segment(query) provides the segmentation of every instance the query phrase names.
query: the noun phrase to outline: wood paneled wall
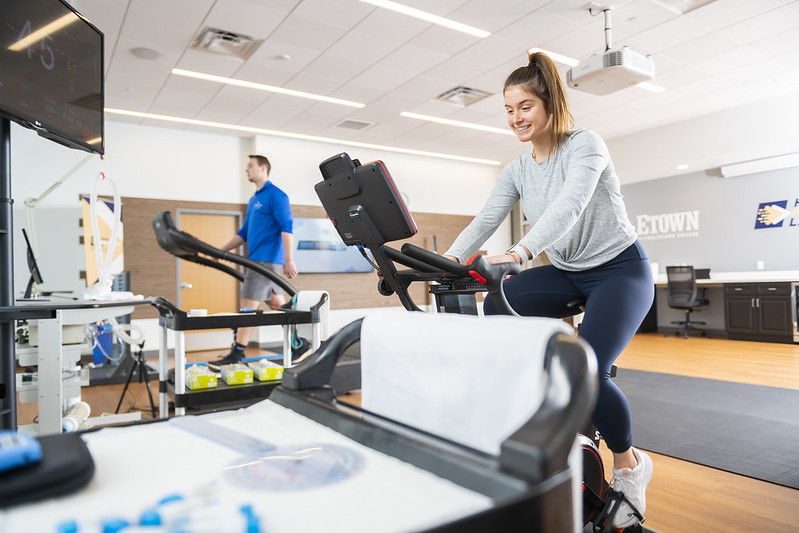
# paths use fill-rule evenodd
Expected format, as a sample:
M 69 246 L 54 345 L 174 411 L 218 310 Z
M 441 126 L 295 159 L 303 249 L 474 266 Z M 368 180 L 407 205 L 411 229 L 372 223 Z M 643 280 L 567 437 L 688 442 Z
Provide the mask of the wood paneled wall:
M 177 261 L 175 257 L 162 249 L 157 243 L 152 225 L 152 217 L 163 211 L 170 211 L 176 220 L 177 208 L 215 211 L 240 211 L 243 217 L 247 205 L 204 202 L 187 202 L 181 201 L 123 197 L 122 202 L 123 206 L 125 269 L 130 272 L 131 291 L 135 294 L 141 294 L 145 296 L 161 296 L 173 303 L 177 303 Z M 131 317 L 137 319 L 158 317 L 157 312 L 150 306 L 138 306 Z
M 213 211 L 241 211 L 243 216 L 247 205 L 203 202 L 191 202 L 123 197 L 124 212 L 125 266 L 131 274 L 131 289 L 133 293 L 148 296 L 161 296 L 176 304 L 177 299 L 176 278 L 177 273 L 175 257 L 161 249 L 156 242 L 151 222 L 154 215 L 165 210 L 171 211 L 174 218 L 177 209 L 193 209 Z M 325 290 L 330 293 L 332 309 L 343 309 L 400 306 L 397 296 L 385 297 L 377 292 L 377 275 L 370 273 L 301 274 L 290 283 L 299 290 Z M 433 250 L 434 236 L 440 254 L 448 248 L 460 232 L 471 220 L 471 216 L 424 213 L 412 213 L 419 229 L 418 234 L 408 240 L 392 243 L 392 247 L 398 248 L 405 242 L 411 242 L 426 249 Z M 321 206 L 292 205 L 293 215 L 297 218 L 325 218 L 326 214 Z M 411 288 L 412 297 L 419 305 L 429 304 L 429 296 L 423 283 Z M 158 315 L 153 308 L 137 308 L 132 318 L 153 318 Z

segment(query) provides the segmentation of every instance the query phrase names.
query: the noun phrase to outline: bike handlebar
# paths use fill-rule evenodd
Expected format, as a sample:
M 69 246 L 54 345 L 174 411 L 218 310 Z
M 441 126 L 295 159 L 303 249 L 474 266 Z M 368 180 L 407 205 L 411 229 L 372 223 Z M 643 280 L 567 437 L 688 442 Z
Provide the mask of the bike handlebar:
M 465 265 L 451 260 L 410 243 L 405 243 L 401 248 L 402 253 L 412 258 L 447 272 L 463 277 L 469 277 L 484 285 L 491 296 L 498 310 L 504 314 L 513 315 L 518 315 L 509 304 L 505 296 L 503 289 L 504 280 L 510 275 L 518 274 L 521 270 L 520 265 L 513 262 L 506 262 L 493 264 L 486 261 L 481 255 L 475 254 Z

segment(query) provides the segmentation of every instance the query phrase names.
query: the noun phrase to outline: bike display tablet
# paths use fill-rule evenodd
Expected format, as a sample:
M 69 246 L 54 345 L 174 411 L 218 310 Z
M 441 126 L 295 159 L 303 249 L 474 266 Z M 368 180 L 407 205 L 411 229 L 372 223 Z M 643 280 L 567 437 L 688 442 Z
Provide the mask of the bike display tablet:
M 362 166 L 357 160 L 352 160 L 347 153 L 341 153 L 326 160 L 320 164 L 320 170 L 324 179 L 315 185 L 315 190 L 327 214 L 345 244 L 352 245 L 377 246 L 387 242 L 409 238 L 416 234 L 417 227 L 382 161 L 376 161 Z

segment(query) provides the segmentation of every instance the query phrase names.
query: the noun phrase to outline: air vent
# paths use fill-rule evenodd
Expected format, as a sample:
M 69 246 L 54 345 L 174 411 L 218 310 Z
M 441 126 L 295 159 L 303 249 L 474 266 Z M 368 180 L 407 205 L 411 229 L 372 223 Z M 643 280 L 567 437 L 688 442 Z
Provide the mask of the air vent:
M 462 86 L 458 86 L 439 95 L 436 99 L 457 105 L 463 107 L 470 105 L 491 95 L 492 94 L 485 91 Z
M 353 130 L 362 130 L 369 127 L 373 125 L 374 123 L 358 121 L 354 120 L 344 120 L 334 126 L 336 127 Z
M 264 40 L 256 40 L 249 36 L 209 27 L 205 27 L 197 34 L 190 47 L 196 50 L 224 55 L 244 60 L 248 59 L 257 49 Z

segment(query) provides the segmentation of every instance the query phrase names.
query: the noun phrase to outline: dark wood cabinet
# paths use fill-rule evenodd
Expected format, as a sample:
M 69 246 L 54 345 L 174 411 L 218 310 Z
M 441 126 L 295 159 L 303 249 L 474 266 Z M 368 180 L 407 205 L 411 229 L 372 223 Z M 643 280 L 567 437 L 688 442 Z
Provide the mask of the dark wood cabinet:
M 787 282 L 780 283 L 747 283 L 725 284 L 725 324 L 729 339 L 779 342 L 793 342 L 792 284 Z

